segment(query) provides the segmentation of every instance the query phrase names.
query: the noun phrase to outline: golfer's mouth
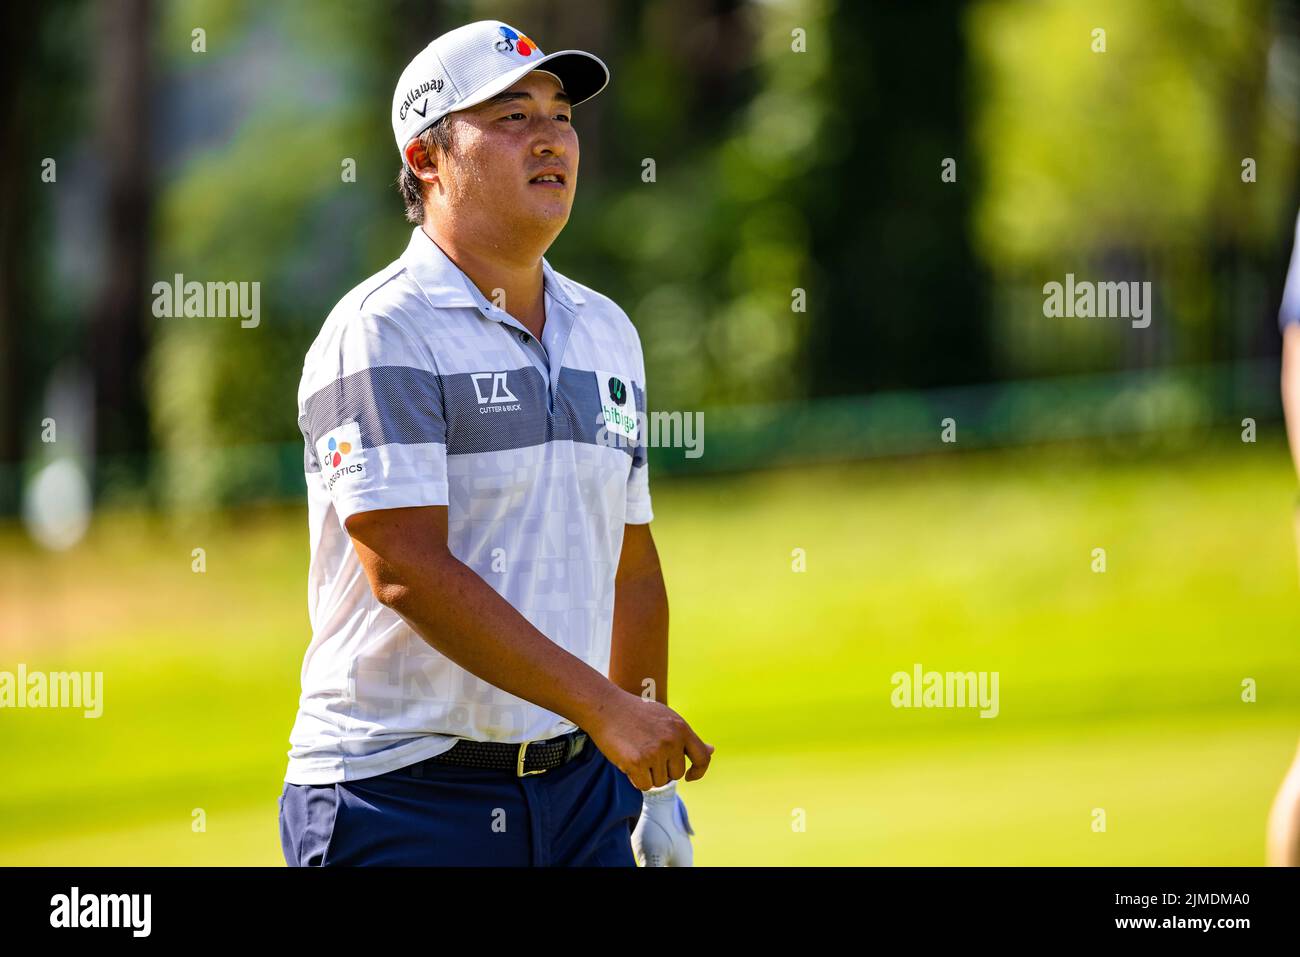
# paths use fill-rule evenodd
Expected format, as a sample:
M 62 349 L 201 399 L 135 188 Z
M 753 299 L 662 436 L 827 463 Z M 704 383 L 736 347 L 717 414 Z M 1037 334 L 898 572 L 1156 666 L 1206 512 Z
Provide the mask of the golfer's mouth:
M 543 188 L 558 189 L 567 189 L 567 182 L 565 172 L 558 170 L 545 170 L 530 179 L 529 184 Z

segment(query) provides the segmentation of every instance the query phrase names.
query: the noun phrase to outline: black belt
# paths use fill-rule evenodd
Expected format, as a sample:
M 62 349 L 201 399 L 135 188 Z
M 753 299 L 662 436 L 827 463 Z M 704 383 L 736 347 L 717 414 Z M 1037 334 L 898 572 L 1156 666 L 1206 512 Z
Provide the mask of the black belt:
M 429 763 L 514 771 L 517 776 L 539 774 L 563 765 L 581 753 L 590 740 L 586 732 L 579 729 L 554 738 L 517 743 L 489 742 L 461 739 L 448 751 L 427 760 Z M 415 776 L 423 776 L 418 764 L 414 770 Z

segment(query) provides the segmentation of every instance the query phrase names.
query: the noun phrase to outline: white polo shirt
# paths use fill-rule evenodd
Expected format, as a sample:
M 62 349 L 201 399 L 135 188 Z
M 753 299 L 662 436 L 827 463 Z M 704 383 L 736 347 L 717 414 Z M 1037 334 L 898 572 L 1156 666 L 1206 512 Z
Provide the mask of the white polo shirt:
M 307 599 L 313 635 L 303 662 L 299 711 L 292 733 L 286 782 L 319 785 L 374 776 L 442 753 L 460 739 L 512 742 L 549 738 L 574 729 L 573 722 L 484 682 L 434 650 L 397 613 L 376 601 L 343 523 L 354 512 L 415 506 L 448 505 L 448 545 L 452 554 L 475 571 L 542 633 L 601 673 L 608 674 L 616 573 L 625 525 L 652 521 L 644 443 L 645 373 L 639 334 L 614 301 L 557 273 L 543 260 L 546 317 L 541 344 L 512 316 L 496 308 L 418 226 L 403 256 L 347 294 L 333 310 L 306 356 L 298 397 L 299 425 L 304 436 L 311 553 Z

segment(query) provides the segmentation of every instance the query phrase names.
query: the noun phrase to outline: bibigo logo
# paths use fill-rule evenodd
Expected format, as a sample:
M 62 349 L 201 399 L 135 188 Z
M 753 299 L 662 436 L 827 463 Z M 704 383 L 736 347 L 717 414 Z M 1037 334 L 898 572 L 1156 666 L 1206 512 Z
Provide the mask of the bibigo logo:
M 618 374 L 597 370 L 595 375 L 598 386 L 602 391 L 601 407 L 602 419 L 600 423 L 608 433 L 635 440 L 638 435 L 638 411 L 634 395 L 630 391 L 627 384 L 629 380 Z M 603 399 L 606 394 L 610 398 L 608 402 Z

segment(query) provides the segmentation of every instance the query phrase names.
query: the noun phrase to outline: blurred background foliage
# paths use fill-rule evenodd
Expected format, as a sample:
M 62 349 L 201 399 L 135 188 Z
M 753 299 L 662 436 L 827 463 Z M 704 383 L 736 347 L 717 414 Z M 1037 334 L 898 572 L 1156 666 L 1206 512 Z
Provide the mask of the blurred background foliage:
M 993 272 L 996 301 L 990 331 L 996 366 L 1007 374 L 1036 374 L 1233 359 L 1274 352 L 1277 342 L 1269 315 L 1277 305 L 1297 200 L 1297 127 L 1300 122 L 1300 77 L 1293 8 L 1283 4 L 1188 2 L 1069 4 L 977 4 L 966 13 L 970 36 L 978 38 L 972 93 L 978 106 L 974 138 L 982 188 L 972 225 L 981 257 Z M 1119 324 L 1068 323 L 1047 329 L 1037 308 L 1043 283 L 1066 274 L 1152 281 L 1161 317 L 1145 335 L 1132 335 Z M 1072 42 L 1104 24 L 1106 53 L 1094 53 L 1092 44 Z M 1255 182 L 1243 183 L 1243 161 L 1254 161 Z
M 611 87 L 575 112 L 584 155 L 575 213 L 547 259 L 623 304 L 643 336 L 653 408 L 695 411 L 979 385 L 1075 373 L 1110 373 L 1275 357 L 1274 317 L 1297 204 L 1300 61 L 1295 4 L 1268 0 L 1071 3 L 1000 0 L 948 5 L 642 0 L 578 6 L 556 2 L 251 3 L 209 0 L 94 6 L 62 0 L 5 16 L 36 41 L 14 50 L 3 256 L 3 508 L 16 508 L 18 477 L 48 456 L 35 428 L 61 375 L 93 378 L 99 416 L 80 429 L 101 497 L 201 505 L 254 497 L 294 481 L 295 395 L 303 354 L 331 307 L 350 287 L 400 254 L 409 228 L 401 216 L 386 109 L 395 75 L 427 39 L 463 21 L 493 16 L 516 21 L 549 50 L 571 45 L 599 52 L 614 67 Z M 1042 286 L 1071 272 L 1080 278 L 1153 281 L 1158 320 L 1139 334 L 1120 322 L 1051 322 L 1041 315 Z M 178 273 L 187 279 L 261 282 L 261 323 L 253 330 L 223 319 L 153 318 L 148 289 Z M 146 119 L 103 161 L 123 118 L 107 110 L 111 95 L 143 97 Z M 150 53 L 125 93 L 119 76 L 135 42 Z M 57 187 L 31 174 L 46 156 L 58 160 Z M 955 160 L 956 182 L 941 182 L 941 162 Z M 1245 157 L 1256 161 L 1256 183 L 1242 183 Z M 1228 376 L 1268 376 L 1249 363 Z M 193 50 L 195 27 L 204 29 L 205 51 Z M 655 160 L 654 182 L 643 181 L 644 160 Z

